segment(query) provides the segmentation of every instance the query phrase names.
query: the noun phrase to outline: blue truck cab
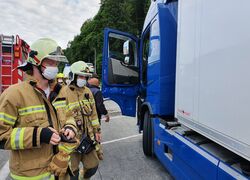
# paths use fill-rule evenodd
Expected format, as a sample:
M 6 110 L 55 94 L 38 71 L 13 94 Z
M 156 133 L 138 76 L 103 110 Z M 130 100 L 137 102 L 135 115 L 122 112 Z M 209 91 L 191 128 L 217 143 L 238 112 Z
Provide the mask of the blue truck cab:
M 109 97 L 114 100 L 119 104 L 124 115 L 135 116 L 136 108 L 136 98 L 139 97 L 138 116 L 140 127 L 143 128 L 143 118 L 146 112 L 149 116 L 160 117 L 164 117 L 172 119 L 174 115 L 175 78 L 176 48 L 177 16 L 177 2 L 170 3 L 166 6 L 164 3 L 154 2 L 150 9 L 145 21 L 143 32 L 140 39 L 132 35 L 111 29 L 105 29 L 105 40 L 103 56 L 103 67 L 108 67 L 108 69 L 103 68 L 103 86 L 102 86 L 104 95 Z M 128 55 L 130 56 L 123 55 L 123 44 L 127 41 L 129 41 L 129 51 L 134 51 Z M 120 54 L 120 57 L 115 57 L 115 54 Z M 125 59 L 130 60 L 125 64 Z M 168 43 L 161 43 L 163 42 L 170 42 Z
M 151 2 L 151 5 L 145 20 L 143 29 L 140 38 L 131 34 L 112 29 L 105 28 L 104 33 L 104 37 L 102 83 L 102 89 L 103 95 L 115 101 L 120 107 L 123 115 L 132 116 L 137 116 L 139 131 L 143 133 L 143 151 L 146 156 L 156 156 L 173 177 L 177 179 L 249 179 L 248 169 L 249 163 L 234 153 L 196 132 L 180 124 L 175 117 L 175 107 L 176 67 L 177 45 L 178 1 L 174 0 L 156 0 Z M 242 167 L 247 165 L 247 168 Z

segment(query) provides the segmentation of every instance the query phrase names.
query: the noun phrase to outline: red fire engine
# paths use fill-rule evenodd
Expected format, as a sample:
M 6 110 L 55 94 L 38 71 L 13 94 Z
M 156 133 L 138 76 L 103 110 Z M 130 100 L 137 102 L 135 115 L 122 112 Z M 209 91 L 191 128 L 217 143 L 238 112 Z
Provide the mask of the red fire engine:
M 23 80 L 23 73 L 22 71 L 17 69 L 17 66 L 23 63 L 24 60 L 27 59 L 29 50 L 29 46 L 24 40 L 20 39 L 18 35 L 14 36 L 10 36 L 0 35 L 0 94 L 7 88 L 11 85 L 19 82 Z

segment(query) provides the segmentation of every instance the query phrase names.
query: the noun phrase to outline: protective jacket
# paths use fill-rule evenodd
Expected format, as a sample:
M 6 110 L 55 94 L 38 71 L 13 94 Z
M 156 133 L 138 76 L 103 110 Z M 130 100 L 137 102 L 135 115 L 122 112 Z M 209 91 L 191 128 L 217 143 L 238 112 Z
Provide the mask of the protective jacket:
M 60 92 L 57 97 L 54 101 L 53 104 L 56 109 L 58 113 L 58 117 L 60 121 L 64 122 L 66 116 L 72 116 L 74 117 L 78 132 L 76 136 L 80 139 L 82 134 L 86 128 L 83 127 L 87 127 L 88 133 L 90 136 L 94 138 L 94 133 L 100 130 L 100 126 L 97 115 L 94 98 L 89 88 L 85 87 L 81 88 L 76 87 L 76 86 L 71 85 L 69 86 L 63 86 Z M 82 116 L 84 116 L 84 120 Z M 83 123 L 86 122 L 86 124 Z
M 53 179 L 52 175 L 47 171 L 49 163 L 50 163 L 54 154 L 53 149 L 55 150 L 52 145 L 43 143 L 40 142 L 40 135 L 43 128 L 51 126 L 58 131 L 65 125 L 75 129 L 75 123 L 73 118 L 69 116 L 64 118 L 64 122 L 59 121 L 55 109 L 46 97 L 43 91 L 36 87 L 36 82 L 30 78 L 25 81 L 11 86 L 2 93 L 0 97 L 0 148 L 11 150 L 10 159 L 10 171 L 13 179 L 39 179 Z

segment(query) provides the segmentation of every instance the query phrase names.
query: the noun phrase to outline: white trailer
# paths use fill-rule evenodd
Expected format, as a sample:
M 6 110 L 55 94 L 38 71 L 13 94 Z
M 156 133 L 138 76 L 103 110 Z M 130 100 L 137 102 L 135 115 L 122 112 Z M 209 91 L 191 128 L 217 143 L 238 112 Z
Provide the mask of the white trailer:
M 249 19 L 250 15 L 250 1 L 246 0 L 236 1 L 221 0 L 219 1 L 193 0 L 191 1 L 180 1 L 179 6 L 178 37 L 176 81 L 176 116 L 181 123 L 209 138 L 246 159 L 250 161 L 250 82 L 250 23 Z

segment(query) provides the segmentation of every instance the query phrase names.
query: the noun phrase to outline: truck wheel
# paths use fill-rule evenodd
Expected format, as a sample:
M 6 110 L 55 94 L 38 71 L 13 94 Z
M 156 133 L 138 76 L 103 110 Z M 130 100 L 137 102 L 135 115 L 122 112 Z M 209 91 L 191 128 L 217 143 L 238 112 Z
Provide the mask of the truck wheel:
M 153 140 L 152 121 L 149 115 L 149 113 L 147 110 L 144 115 L 143 130 L 143 151 L 146 156 L 153 156 Z

